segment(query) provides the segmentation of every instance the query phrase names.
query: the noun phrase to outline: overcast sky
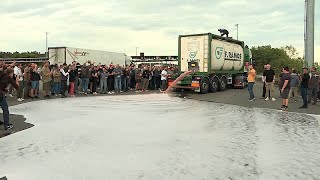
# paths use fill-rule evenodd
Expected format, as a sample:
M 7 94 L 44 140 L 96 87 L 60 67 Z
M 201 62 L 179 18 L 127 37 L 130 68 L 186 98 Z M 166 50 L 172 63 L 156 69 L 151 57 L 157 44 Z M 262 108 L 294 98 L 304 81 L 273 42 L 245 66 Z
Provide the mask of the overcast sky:
M 1 0 L 0 13 L 1 26 L 0 35 L 0 51 L 45 51 L 45 32 L 49 32 L 49 46 L 66 46 L 119 52 L 123 52 L 129 55 L 135 55 L 137 47 L 147 55 L 177 55 L 177 39 L 179 34 L 205 33 L 210 32 L 218 34 L 217 28 L 225 28 L 229 30 L 231 35 L 236 39 L 236 29 L 235 24 L 239 24 L 239 39 L 245 41 L 249 46 L 266 45 L 270 44 L 276 47 L 291 45 L 295 46 L 302 54 L 303 50 L 304 26 L 304 0 L 185 0 L 67 0 Z M 320 18 L 315 20 L 315 50 L 318 61 L 320 59 Z M 320 17 L 320 2 L 316 2 L 316 17 Z

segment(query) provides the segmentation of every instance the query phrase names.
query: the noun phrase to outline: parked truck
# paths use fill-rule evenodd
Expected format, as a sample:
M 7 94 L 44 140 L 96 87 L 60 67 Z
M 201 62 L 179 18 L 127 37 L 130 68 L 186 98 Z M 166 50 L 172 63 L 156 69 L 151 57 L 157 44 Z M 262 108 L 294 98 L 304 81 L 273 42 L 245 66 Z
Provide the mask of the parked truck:
M 186 90 L 190 90 L 190 89 L 203 94 L 210 92 L 223 91 L 228 87 L 241 88 L 245 88 L 247 85 L 247 73 L 249 64 L 252 62 L 252 57 L 250 49 L 245 44 L 243 41 L 236 40 L 209 33 L 204 34 L 182 35 L 179 36 L 178 58 L 179 74 L 167 80 L 170 86 L 176 77 L 183 72 L 193 70 L 193 74 L 185 78 L 173 88 L 177 91 Z
M 65 63 L 70 64 L 74 61 L 78 62 L 81 64 L 85 63 L 88 61 L 94 62 L 97 64 L 99 63 L 108 65 L 111 63 L 115 64 L 124 65 L 126 60 L 126 57 L 124 53 L 119 53 L 104 51 L 85 49 L 80 48 L 64 47 L 50 47 L 48 48 L 49 56 L 49 60 L 51 64 L 61 64 Z

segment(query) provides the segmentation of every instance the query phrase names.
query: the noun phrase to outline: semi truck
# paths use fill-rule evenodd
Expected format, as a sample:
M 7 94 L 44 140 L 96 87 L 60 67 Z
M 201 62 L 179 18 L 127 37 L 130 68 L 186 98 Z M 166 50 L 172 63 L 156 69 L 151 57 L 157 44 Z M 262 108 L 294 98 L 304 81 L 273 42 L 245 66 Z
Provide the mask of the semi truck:
M 58 65 L 65 63 L 70 64 L 74 61 L 79 62 L 77 63 L 83 64 L 87 62 L 88 61 L 94 62 L 97 64 L 99 63 L 108 65 L 112 63 L 115 64 L 124 65 L 126 61 L 126 57 L 125 53 L 120 53 L 104 51 L 78 48 L 68 47 L 49 47 L 48 50 L 49 62 L 52 64 L 60 64 Z
M 177 84 L 174 88 L 175 91 L 188 90 L 193 90 L 202 94 L 205 94 L 209 92 L 224 91 L 227 87 L 244 88 L 247 86 L 247 75 L 249 64 L 252 63 L 252 55 L 250 50 L 244 42 L 230 38 L 224 37 L 210 33 L 206 33 L 204 34 L 180 35 L 178 42 L 178 58 L 179 74 L 168 79 L 168 85 L 170 86 L 175 79 L 183 72 L 192 70 L 194 72 L 177 83 Z

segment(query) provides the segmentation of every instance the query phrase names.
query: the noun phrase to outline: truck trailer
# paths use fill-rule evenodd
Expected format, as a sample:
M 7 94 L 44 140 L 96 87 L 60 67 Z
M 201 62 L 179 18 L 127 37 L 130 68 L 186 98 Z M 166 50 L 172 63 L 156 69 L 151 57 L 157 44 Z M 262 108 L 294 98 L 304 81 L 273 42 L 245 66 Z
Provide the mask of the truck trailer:
M 178 58 L 179 74 L 168 79 L 168 85 L 171 85 L 175 78 L 185 71 L 193 70 L 194 72 L 192 75 L 188 76 L 178 83 L 174 88 L 177 91 L 186 90 L 190 90 L 190 89 L 203 94 L 210 92 L 223 91 L 228 87 L 241 88 L 245 88 L 247 85 L 247 75 L 249 64 L 252 63 L 252 57 L 250 49 L 245 44 L 243 41 L 236 40 L 209 33 L 203 34 L 181 35 L 180 34 L 178 42 Z
M 108 65 L 112 63 L 115 64 L 124 65 L 126 61 L 126 57 L 125 53 L 119 53 L 104 51 L 78 48 L 66 47 L 50 47 L 48 48 L 49 58 L 49 62 L 52 64 L 60 64 L 58 65 L 65 63 L 70 64 L 74 61 L 79 62 L 77 63 L 83 64 L 90 60 L 91 62 L 95 62 L 97 64 L 99 63 Z

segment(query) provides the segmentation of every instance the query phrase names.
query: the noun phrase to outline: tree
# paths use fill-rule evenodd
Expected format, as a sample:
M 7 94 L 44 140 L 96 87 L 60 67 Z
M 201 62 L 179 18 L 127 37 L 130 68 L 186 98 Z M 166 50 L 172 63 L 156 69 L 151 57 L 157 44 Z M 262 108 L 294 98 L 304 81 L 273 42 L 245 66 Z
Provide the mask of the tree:
M 297 55 L 296 50 L 293 46 L 286 46 L 286 48 L 272 48 L 271 45 L 266 45 L 268 46 L 264 46 L 252 47 L 251 52 L 252 50 L 253 59 L 255 59 L 256 65 L 255 69 L 259 72 L 257 73 L 262 73 L 264 69 L 264 65 L 267 64 L 271 64 L 273 70 L 279 75 L 283 67 L 287 66 L 291 69 L 296 69 L 298 72 L 303 66 L 303 59 L 299 58 L 294 58 L 295 55 Z
M 286 46 L 281 48 L 282 49 L 284 49 L 287 54 L 291 59 L 295 59 L 298 58 L 299 53 L 298 52 L 295 47 L 294 48 L 291 44 L 290 46 Z

